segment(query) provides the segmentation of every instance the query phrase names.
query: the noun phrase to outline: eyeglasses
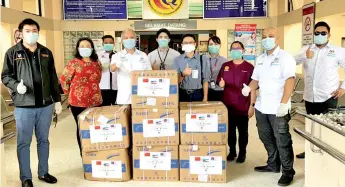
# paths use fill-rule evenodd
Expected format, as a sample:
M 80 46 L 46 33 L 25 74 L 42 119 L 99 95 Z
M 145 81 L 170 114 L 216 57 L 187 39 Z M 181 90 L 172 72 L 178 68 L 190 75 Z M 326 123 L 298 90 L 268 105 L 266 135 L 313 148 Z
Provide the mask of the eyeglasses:
M 313 34 L 316 36 L 317 36 L 321 34 L 322 36 L 326 36 L 327 34 L 328 33 L 324 31 L 322 32 L 318 32 L 318 31 Z

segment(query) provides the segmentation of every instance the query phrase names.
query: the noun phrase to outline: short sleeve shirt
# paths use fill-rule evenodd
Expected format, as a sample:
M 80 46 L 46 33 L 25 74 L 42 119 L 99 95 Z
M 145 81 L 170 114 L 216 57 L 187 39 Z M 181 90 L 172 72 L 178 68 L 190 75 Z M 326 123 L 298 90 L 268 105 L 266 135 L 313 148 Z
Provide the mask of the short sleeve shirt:
M 102 68 L 102 76 L 100 84 L 100 89 L 105 90 L 110 90 L 108 89 L 117 90 L 117 72 L 110 72 L 110 70 L 109 68 L 107 69 Z M 110 60 L 109 56 L 110 54 L 104 51 L 98 53 L 99 61 L 100 61 L 102 65 L 107 64 L 111 65 L 110 64 Z M 110 78 L 113 80 L 110 83 Z M 112 76 L 110 77 L 110 74 L 112 74 Z M 110 86 L 111 83 L 111 88 Z

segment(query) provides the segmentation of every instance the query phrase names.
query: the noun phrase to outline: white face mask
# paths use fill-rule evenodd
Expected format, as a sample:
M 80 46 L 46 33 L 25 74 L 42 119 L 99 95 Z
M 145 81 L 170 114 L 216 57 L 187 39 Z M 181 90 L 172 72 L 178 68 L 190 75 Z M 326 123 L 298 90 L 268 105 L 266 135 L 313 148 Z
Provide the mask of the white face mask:
M 191 44 L 186 44 L 182 46 L 182 50 L 188 53 L 191 52 L 193 52 L 195 49 L 195 45 Z
M 23 40 L 29 45 L 33 45 L 37 43 L 39 36 L 39 34 L 37 33 L 31 32 L 29 33 L 23 33 Z

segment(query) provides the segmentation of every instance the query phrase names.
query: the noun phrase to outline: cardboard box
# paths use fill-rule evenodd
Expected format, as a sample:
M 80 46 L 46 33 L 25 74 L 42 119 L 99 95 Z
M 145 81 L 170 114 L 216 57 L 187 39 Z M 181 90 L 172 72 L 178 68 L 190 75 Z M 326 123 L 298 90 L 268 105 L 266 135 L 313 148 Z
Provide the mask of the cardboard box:
M 179 109 L 168 109 L 160 108 L 158 109 L 132 109 L 132 121 L 133 127 L 132 125 L 133 135 L 133 146 L 148 146 L 171 145 L 179 145 Z
M 104 107 L 97 107 L 88 109 L 78 116 L 82 149 L 83 152 L 89 152 L 96 151 L 117 149 L 122 148 L 128 148 L 130 144 L 130 140 L 129 136 L 130 130 L 130 110 L 129 106 L 106 106 Z
M 95 152 L 82 153 L 83 160 L 84 176 L 86 180 L 97 181 L 129 181 L 131 178 L 131 166 L 130 160 L 128 154 L 128 149 L 119 149 L 115 150 L 111 150 Z
M 179 149 L 180 155 L 180 181 L 191 182 L 219 183 L 227 183 L 226 176 L 226 145 L 207 146 L 189 145 L 180 145 Z
M 180 124 L 181 144 L 186 145 L 190 145 L 194 144 L 201 145 L 226 145 L 228 140 L 228 114 L 227 109 L 222 102 L 211 102 L 205 103 L 199 102 L 185 103 L 181 102 L 180 105 Z
M 153 70 L 149 71 L 132 71 L 132 108 L 178 108 L 179 101 L 178 96 L 178 73 L 174 70 L 168 70 L 164 71 L 158 70 Z
M 144 147 L 133 147 L 133 180 L 138 181 L 179 181 L 179 174 L 178 146 L 166 146 Z

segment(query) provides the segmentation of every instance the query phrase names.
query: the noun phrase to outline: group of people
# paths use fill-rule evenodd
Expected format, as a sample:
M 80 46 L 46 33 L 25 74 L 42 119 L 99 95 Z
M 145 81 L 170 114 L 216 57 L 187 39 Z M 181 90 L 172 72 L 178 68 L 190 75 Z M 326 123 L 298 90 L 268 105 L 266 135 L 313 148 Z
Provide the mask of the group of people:
M 182 39 L 183 55 L 169 47 L 170 39 L 170 32 L 166 29 L 161 29 L 157 32 L 156 39 L 159 47 L 147 55 L 143 52 L 136 49 L 136 33 L 131 29 L 127 29 L 122 32 L 121 39 L 124 50 L 114 53 L 114 38 L 109 35 L 103 37 L 103 43 L 104 51 L 97 54 L 92 40 L 88 38 L 80 38 L 77 43 L 75 56 L 66 66 L 59 79 L 56 73 L 53 55 L 49 49 L 37 43 L 40 28 L 38 23 L 31 19 L 25 19 L 19 25 L 19 30 L 22 34 L 22 40 L 7 51 L 1 76 L 3 84 L 10 89 L 15 106 L 15 115 L 17 131 L 17 149 L 20 172 L 20 177 L 23 187 L 33 187 L 30 165 L 30 146 L 34 129 L 37 139 L 39 164 L 38 171 L 38 178 L 48 183 L 56 183 L 57 179 L 48 173 L 49 142 L 48 138 L 50 125 L 55 104 L 55 113 L 60 114 L 62 110 L 59 83 L 68 96 L 71 111 L 77 124 L 79 114 L 89 107 L 112 105 L 116 104 L 123 105 L 131 104 L 131 72 L 135 70 L 177 70 L 179 77 L 179 99 L 186 102 L 199 101 L 221 101 L 228 107 L 229 127 L 229 136 L 228 143 L 231 151 L 226 160 L 233 161 L 237 157 L 236 163 L 244 163 L 246 159 L 248 139 L 248 121 L 255 113 L 259 137 L 263 143 L 268 155 L 267 165 L 255 167 L 255 171 L 280 173 L 282 167 L 282 176 L 277 184 L 285 187 L 291 183 L 295 174 L 293 167 L 294 159 L 291 135 L 289 131 L 290 110 L 291 104 L 290 99 L 294 86 L 296 64 L 304 63 L 305 89 L 304 96 L 307 114 L 317 114 L 325 112 L 330 107 L 334 108 L 337 104 L 337 99 L 345 93 L 345 82 L 339 87 L 338 65 L 345 67 L 345 49 L 331 45 L 329 41 L 330 33 L 330 28 L 326 22 L 316 23 L 314 36 L 315 44 L 303 47 L 300 53 L 294 57 L 278 46 L 279 37 L 275 28 L 264 29 L 262 43 L 265 52 L 256 59 L 255 67 L 243 59 L 245 49 L 242 43 L 238 41 L 232 42 L 230 50 L 232 61 L 220 55 L 221 40 L 216 36 L 210 37 L 208 41 L 208 55 L 200 55 L 197 51 L 197 42 L 193 34 L 185 34 Z M 76 135 L 81 153 L 81 147 L 78 125 Z M 239 151 L 236 150 L 236 128 L 238 132 Z

